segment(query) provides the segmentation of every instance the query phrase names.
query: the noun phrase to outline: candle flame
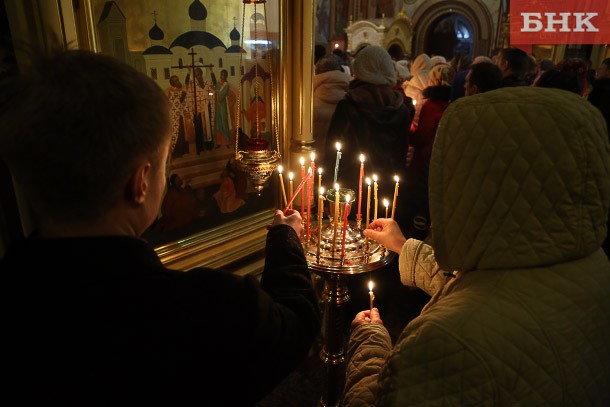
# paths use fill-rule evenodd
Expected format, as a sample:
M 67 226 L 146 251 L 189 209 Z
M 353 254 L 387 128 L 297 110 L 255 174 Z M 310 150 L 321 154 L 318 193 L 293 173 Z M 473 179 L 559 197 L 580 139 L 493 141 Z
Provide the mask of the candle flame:
M 319 167 L 318 170 L 318 174 L 321 175 L 323 171 L 322 167 Z
M 376 182 L 377 182 L 378 178 L 377 175 L 373 174 L 373 181 Z
M 371 282 L 370 280 L 368 284 L 369 290 L 371 293 L 373 289 L 373 284 L 372 279 Z
M 289 172 L 289 173 L 288 175 L 290 180 L 292 181 L 294 176 L 293 172 Z
M 351 201 L 351 197 L 349 194 L 345 196 L 346 203 L 349 203 Z
M 397 184 L 399 182 L 399 178 L 396 174 L 394 177 L 394 179 L 396 182 Z
M 367 177 L 366 178 L 365 180 L 369 187 L 371 184 L 371 178 Z
M 335 146 L 336 146 L 337 151 L 340 151 L 341 149 L 341 144 L 340 142 L 336 142 Z
M 304 157 L 300 157 L 300 162 L 301 166 L 303 166 L 305 162 L 305 161 Z
M 283 166 L 281 165 L 279 165 L 277 169 L 278 169 L 278 173 L 281 174 L 283 170 Z
M 319 195 L 323 196 L 325 191 L 324 188 L 325 187 L 320 187 L 319 190 Z
M 412 101 L 413 106 L 416 106 L 417 102 L 414 98 Z
M 388 200 L 384 198 L 383 201 L 384 206 L 387 208 L 389 206 L 389 202 Z
M 361 163 L 364 163 L 365 159 L 365 156 L 362 154 L 360 154 L 360 159 Z
M 339 191 L 339 185 L 340 184 L 336 183 L 334 185 L 335 188 L 335 192 Z
M 315 152 L 311 152 L 310 157 L 310 159 L 312 162 L 315 161 L 315 156 L 316 158 Z

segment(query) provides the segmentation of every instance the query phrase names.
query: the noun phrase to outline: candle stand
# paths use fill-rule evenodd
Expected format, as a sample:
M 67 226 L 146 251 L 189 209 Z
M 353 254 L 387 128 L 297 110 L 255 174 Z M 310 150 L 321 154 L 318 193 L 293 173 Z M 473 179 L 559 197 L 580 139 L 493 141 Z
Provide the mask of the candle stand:
M 347 331 L 344 313 L 346 305 L 350 299 L 347 283 L 349 276 L 375 270 L 389 263 L 395 255 L 376 242 L 365 238 L 354 223 L 347 222 L 345 237 L 345 249 L 342 251 L 343 235 L 335 230 L 333 193 L 331 189 L 328 195 L 330 219 L 317 222 L 310 236 L 303 235 L 302 241 L 309 268 L 324 280 L 324 288 L 322 296 L 323 308 L 322 348 L 320 354 L 325 369 L 325 382 L 320 405 L 325 407 L 339 406 L 343 392 L 346 356 Z M 338 216 L 337 229 L 343 231 L 343 216 Z M 344 213 L 345 202 L 340 202 L 340 215 Z

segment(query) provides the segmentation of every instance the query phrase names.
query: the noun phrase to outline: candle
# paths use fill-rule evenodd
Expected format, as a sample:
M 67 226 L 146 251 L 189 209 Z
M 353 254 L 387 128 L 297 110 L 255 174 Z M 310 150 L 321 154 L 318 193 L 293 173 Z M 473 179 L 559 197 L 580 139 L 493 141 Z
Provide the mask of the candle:
M 321 187 L 322 189 L 321 183 L 322 185 L 322 175 L 323 171 L 322 167 L 319 167 L 318 170 L 318 189 L 319 191 Z
M 292 205 L 293 189 L 293 176 L 294 176 L 292 172 L 289 172 L 289 194 L 291 198 L 289 205 L 287 202 L 286 207 L 292 209 Z
M 350 209 L 350 203 L 351 197 L 348 193 L 345 198 L 346 201 L 345 206 L 343 218 L 342 242 L 341 256 L 342 261 L 342 263 L 345 256 L 346 236 L 347 227 L 348 221 L 348 216 Z
M 377 181 L 378 179 L 376 175 L 373 175 L 374 189 L 374 207 L 373 220 L 376 220 L 378 217 L 378 185 Z
M 373 306 L 374 297 L 373 288 L 373 283 L 371 279 L 368 284 L 369 288 L 370 305 L 370 309 L 372 312 Z
M 339 210 L 339 201 L 340 199 L 339 184 L 335 183 L 334 185 L 335 189 L 335 196 L 333 222 L 333 237 L 331 249 L 331 257 L 335 258 L 334 256 L 336 241 L 338 226 L 338 219 L 340 215 Z
M 364 164 L 365 158 L 363 154 L 360 154 L 360 160 L 361 164 L 360 166 L 359 183 L 358 204 L 357 218 L 356 218 L 358 222 L 360 222 L 362 218 L 361 210 L 363 181 L 364 173 Z
M 291 196 L 286 208 L 285 208 L 284 212 L 290 208 L 292 208 L 292 205 L 295 198 L 303 188 L 304 186 L 311 176 L 311 172 L 309 168 L 307 175 L 301 182 L 298 186 L 297 188 Z M 290 188 L 292 191 L 292 178 Z M 289 177 L 293 174 L 291 173 L 290 172 Z
M 337 180 L 339 165 L 339 164 L 341 157 L 341 153 L 340 151 L 341 147 L 341 143 L 337 142 L 336 143 L 337 154 L 336 157 L 335 170 L 334 175 L 333 184 L 336 184 Z
M 301 173 L 301 181 L 302 183 L 305 178 L 305 174 L 304 157 L 300 157 Z M 305 213 L 304 198 L 305 200 L 304 193 L 306 191 L 302 191 L 300 197 L 301 203 L 300 210 L 303 215 Z
M 396 181 L 393 199 L 392 210 L 391 214 L 391 218 L 394 219 L 396 206 L 398 193 L 399 185 L 399 178 L 396 174 L 394 177 L 395 182 Z
M 314 162 L 315 158 L 315 154 L 313 151 L 310 155 L 311 162 L 310 165 L 310 171 L 312 175 L 309 179 L 307 186 L 307 218 L 306 235 L 309 240 L 310 234 L 310 227 L 311 205 L 311 201 L 313 193 L 313 188 L 314 178 L 313 174 L 315 173 L 315 164 Z
M 367 186 L 368 184 L 367 191 L 367 200 L 366 219 L 365 228 L 369 226 L 370 220 L 370 213 L 371 193 L 371 179 L 367 177 L 366 180 Z
M 283 176 L 282 173 L 283 169 L 282 165 L 279 165 L 278 168 L 279 177 L 280 181 L 280 185 L 283 198 L 283 204 L 285 205 L 287 204 L 287 200 L 286 193 L 283 180 Z
M 319 260 L 321 247 L 322 233 L 323 216 L 324 194 L 324 188 L 320 187 L 319 189 L 318 206 L 318 233 L 317 254 L 317 258 L 319 262 Z
M 388 218 L 388 212 L 389 202 L 388 200 L 384 198 L 383 201 L 383 203 L 385 207 L 385 218 Z

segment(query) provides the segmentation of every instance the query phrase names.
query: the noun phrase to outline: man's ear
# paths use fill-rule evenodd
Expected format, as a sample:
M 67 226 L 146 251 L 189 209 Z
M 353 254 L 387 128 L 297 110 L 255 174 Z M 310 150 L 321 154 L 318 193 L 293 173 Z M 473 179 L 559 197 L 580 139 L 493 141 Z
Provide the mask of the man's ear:
M 128 199 L 132 201 L 137 205 L 143 204 L 145 200 L 150 181 L 149 178 L 151 171 L 151 164 L 148 162 L 146 162 L 141 164 L 137 167 L 130 180 L 128 188 Z

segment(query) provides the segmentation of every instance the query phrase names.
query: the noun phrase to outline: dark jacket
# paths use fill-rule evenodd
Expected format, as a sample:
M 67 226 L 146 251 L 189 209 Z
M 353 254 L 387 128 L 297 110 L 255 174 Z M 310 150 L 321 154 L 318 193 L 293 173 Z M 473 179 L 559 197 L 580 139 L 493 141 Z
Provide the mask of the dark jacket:
M 325 183 L 332 189 L 336 155 L 335 144 L 338 140 L 342 144 L 340 165 L 337 180 L 341 188 L 351 188 L 357 195 L 360 163 L 359 158 L 360 154 L 365 154 L 365 177 L 371 177 L 375 173 L 379 178 L 379 196 L 387 196 L 391 201 L 395 183 L 394 174 L 404 180 L 407 142 L 411 118 L 402 95 L 389 86 L 368 84 L 355 78 L 350 84 L 350 88 L 344 99 L 338 103 L 330 123 L 328 135 L 326 140 L 324 169 L 327 176 Z M 400 193 L 397 202 L 396 216 L 398 217 L 402 200 Z M 365 205 L 366 193 L 363 192 L 363 209 Z M 366 192 L 366 183 L 362 188 Z M 371 208 L 371 220 L 373 217 Z
M 220 270 L 198 268 L 185 272 L 166 269 L 152 248 L 142 240 L 120 236 L 54 239 L 31 238 L 8 252 L 0 267 L 3 278 L 3 351 L 2 362 L 4 389 L 24 400 L 69 405 L 205 405 L 224 406 L 249 405 L 265 395 L 305 358 L 320 328 L 318 305 L 299 238 L 290 226 L 278 225 L 268 232 L 265 267 L 260 284 L 255 277 L 242 277 Z

